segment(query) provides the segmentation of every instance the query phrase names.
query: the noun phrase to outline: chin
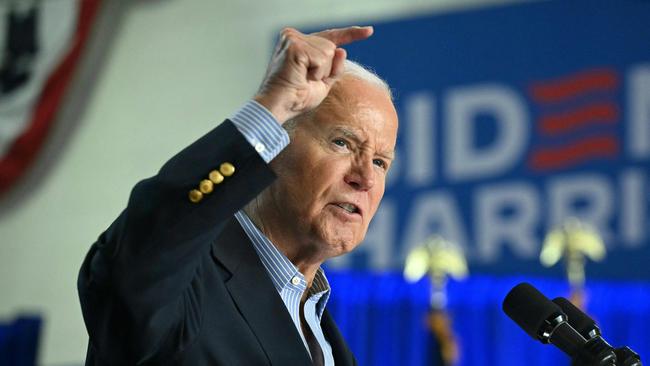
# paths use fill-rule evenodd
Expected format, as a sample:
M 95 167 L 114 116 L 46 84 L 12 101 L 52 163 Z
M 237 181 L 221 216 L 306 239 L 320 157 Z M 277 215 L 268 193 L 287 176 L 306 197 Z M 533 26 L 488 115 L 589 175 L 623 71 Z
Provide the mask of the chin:
M 364 239 L 366 231 L 361 225 L 343 225 L 338 222 L 321 222 L 321 225 L 317 225 L 315 228 L 314 233 L 317 238 L 316 242 L 320 242 L 321 247 L 326 254 L 327 257 L 336 257 L 353 251 L 360 243 Z
M 350 233 L 350 235 L 340 236 L 325 241 L 327 248 L 328 246 L 329 257 L 335 257 L 346 254 L 354 250 L 360 243 L 363 239 L 363 236 L 355 235 L 354 233 Z

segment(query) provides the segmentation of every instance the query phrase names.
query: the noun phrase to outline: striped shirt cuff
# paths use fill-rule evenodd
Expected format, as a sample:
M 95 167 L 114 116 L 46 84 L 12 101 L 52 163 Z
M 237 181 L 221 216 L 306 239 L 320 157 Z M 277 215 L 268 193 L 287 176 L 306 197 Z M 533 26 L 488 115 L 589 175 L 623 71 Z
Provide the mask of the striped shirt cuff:
M 274 158 L 288 145 L 290 140 L 288 134 L 265 107 L 253 100 L 250 100 L 238 111 L 234 114 L 231 120 L 237 128 L 260 155 L 267 164 Z

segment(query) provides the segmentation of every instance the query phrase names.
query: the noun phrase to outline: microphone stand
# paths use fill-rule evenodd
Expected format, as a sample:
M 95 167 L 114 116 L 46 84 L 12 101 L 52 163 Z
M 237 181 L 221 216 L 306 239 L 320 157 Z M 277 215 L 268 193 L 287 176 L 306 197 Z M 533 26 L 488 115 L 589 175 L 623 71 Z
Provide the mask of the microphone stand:
M 615 349 L 614 351 L 616 355 L 617 359 L 617 366 L 643 366 L 640 360 L 640 356 L 629 347 L 625 346 L 626 347 L 620 347 Z
M 564 298 L 557 298 L 551 301 L 529 283 L 520 283 L 507 294 L 502 305 L 503 311 L 528 334 L 533 338 L 545 344 L 552 343 L 570 357 L 572 366 L 642 366 L 638 355 L 628 347 L 614 348 L 605 341 L 600 334 L 600 330 L 593 320 Z
M 619 366 L 617 358 L 611 347 L 602 338 L 598 337 L 589 339 L 582 347 L 582 351 L 573 358 L 571 365 L 574 366 Z
M 600 337 L 594 337 L 587 340 L 570 325 L 565 314 L 560 314 L 553 318 L 546 320 L 538 332 L 538 339 L 545 343 L 552 343 L 572 358 L 571 366 L 618 366 L 617 361 L 617 357 L 611 346 Z
M 616 357 L 616 366 L 642 366 L 639 355 L 627 346 L 616 348 L 611 347 L 603 338 L 600 330 L 595 321 L 579 308 L 570 301 L 562 297 L 558 297 L 552 300 L 567 315 L 569 325 L 573 327 L 582 336 L 589 341 L 595 344 L 584 347 L 590 347 L 595 349 L 599 348 L 603 349 L 607 348 L 612 349 Z

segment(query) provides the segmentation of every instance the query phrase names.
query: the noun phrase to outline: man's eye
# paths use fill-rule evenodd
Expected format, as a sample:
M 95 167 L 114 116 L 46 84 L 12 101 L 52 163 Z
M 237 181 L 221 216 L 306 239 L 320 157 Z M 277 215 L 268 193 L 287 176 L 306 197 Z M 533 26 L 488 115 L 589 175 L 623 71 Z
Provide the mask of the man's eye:
M 378 159 L 373 159 L 373 164 L 374 164 L 382 168 L 382 169 L 386 169 L 387 165 L 387 164 L 384 160 Z
M 342 139 L 334 139 L 332 142 L 336 145 L 340 147 L 347 147 L 347 145 L 348 145 L 346 141 Z

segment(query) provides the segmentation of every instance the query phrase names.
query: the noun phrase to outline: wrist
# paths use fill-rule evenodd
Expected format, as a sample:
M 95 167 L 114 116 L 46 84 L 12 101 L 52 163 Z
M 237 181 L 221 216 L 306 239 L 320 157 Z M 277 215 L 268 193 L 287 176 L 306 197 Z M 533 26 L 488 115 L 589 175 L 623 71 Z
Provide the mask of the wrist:
M 276 98 L 263 94 L 259 94 L 254 96 L 253 100 L 260 104 L 265 108 L 273 115 L 280 125 L 284 124 L 286 121 L 290 119 L 290 115 L 287 111 L 286 105 Z

